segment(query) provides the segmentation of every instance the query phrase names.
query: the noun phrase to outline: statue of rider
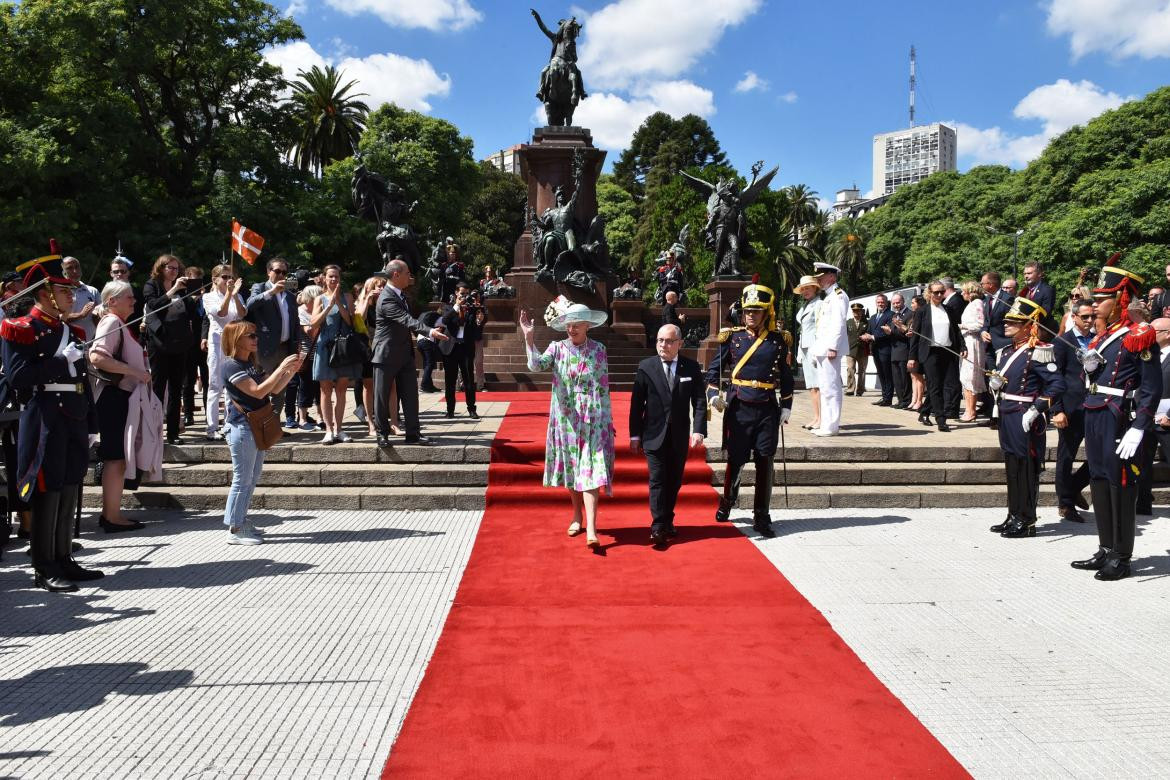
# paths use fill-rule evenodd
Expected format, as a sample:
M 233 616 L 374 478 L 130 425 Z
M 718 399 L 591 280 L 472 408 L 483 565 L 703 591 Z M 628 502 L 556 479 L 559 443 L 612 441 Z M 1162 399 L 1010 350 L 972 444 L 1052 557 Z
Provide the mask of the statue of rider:
M 573 16 L 569 20 L 560 19 L 555 33 L 549 30 L 535 9 L 530 9 L 540 29 L 553 42 L 549 62 L 541 72 L 539 89 L 535 96 L 546 105 L 559 103 L 552 82 L 557 71 L 563 71 L 569 83 L 569 91 L 565 124 L 571 124 L 572 110 L 579 102 L 587 97 L 580 71 L 577 65 L 576 39 L 582 27 Z M 550 115 L 549 120 L 550 124 L 559 124 Z

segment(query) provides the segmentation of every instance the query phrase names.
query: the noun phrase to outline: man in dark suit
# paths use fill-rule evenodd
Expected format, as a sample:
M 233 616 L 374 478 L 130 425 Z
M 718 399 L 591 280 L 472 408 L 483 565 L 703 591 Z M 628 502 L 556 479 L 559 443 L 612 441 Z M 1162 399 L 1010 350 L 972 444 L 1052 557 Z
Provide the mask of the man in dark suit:
M 953 279 L 945 277 L 939 280 L 943 285 L 944 289 L 944 293 L 942 305 L 946 310 L 953 321 L 957 323 L 961 320 L 962 314 L 966 306 L 966 301 L 964 301 L 960 292 L 955 289 Z
M 967 355 L 957 322 L 950 319 L 950 315 L 941 304 L 945 289 L 940 281 L 929 284 L 928 305 L 915 312 L 910 343 L 910 363 L 919 363 L 925 372 L 929 406 L 920 413 L 919 420 L 929 426 L 931 413 L 935 414 L 938 430 L 945 432 L 951 430 L 947 424 L 948 411 L 954 408 L 960 395 L 959 360 Z
M 468 418 L 479 419 L 476 409 L 476 386 L 474 374 L 475 345 L 478 328 L 474 304 L 470 296 L 470 285 L 465 281 L 457 281 L 454 287 L 452 304 L 443 307 L 440 321 L 451 338 L 440 350 L 444 373 L 444 390 L 446 405 L 446 418 L 454 418 L 457 375 L 462 375 Z
M 981 338 L 989 347 L 986 352 L 985 369 L 992 370 L 997 364 L 998 351 L 1011 343 L 1004 333 L 1004 317 L 1010 309 L 1015 295 L 1001 288 L 1001 277 L 997 272 L 989 271 L 982 276 L 980 284 L 984 293 L 983 303 L 984 309 L 984 322 Z M 979 414 L 990 418 L 993 404 L 991 393 L 984 393 Z
M 288 274 L 288 263 L 284 258 L 276 257 L 267 262 L 268 281 L 254 284 L 246 302 L 246 319 L 256 325 L 257 339 L 257 355 L 262 370 L 270 375 L 284 359 L 298 351 L 302 340 L 302 330 L 300 324 L 296 296 L 286 289 L 286 278 Z M 271 396 L 275 410 L 284 410 L 285 389 Z
M 894 390 L 892 359 L 892 347 L 893 343 L 891 323 L 893 318 L 885 294 L 878 294 L 875 299 L 876 312 L 868 318 L 868 331 L 862 337 L 869 345 L 875 364 L 881 391 L 881 398 L 873 404 L 880 406 L 891 406 L 893 402 Z
M 1021 294 L 1041 306 L 1047 314 L 1041 322 L 1042 328 L 1042 337 L 1046 340 L 1053 338 L 1052 334 L 1056 332 L 1059 326 L 1054 316 L 1056 301 L 1056 294 L 1054 288 L 1043 279 L 1043 273 L 1041 265 L 1037 262 L 1028 262 L 1024 268 L 1024 274 L 1025 286 Z
M 681 486 L 689 447 L 702 447 L 707 431 L 704 375 L 699 363 L 678 354 L 682 343 L 682 332 L 676 325 L 663 325 L 658 331 L 656 345 L 657 355 L 641 361 L 636 373 L 630 408 L 629 426 L 632 452 L 644 451 L 649 465 L 649 497 L 652 520 L 651 542 L 661 548 L 676 532 L 674 526 L 674 509 Z M 688 419 L 693 412 L 693 422 Z
M 440 327 L 431 328 L 411 315 L 404 291 L 412 285 L 413 277 L 405 260 L 396 258 L 385 267 L 390 279 L 379 297 L 377 305 L 377 325 L 373 341 L 374 401 L 375 426 L 378 431 L 377 447 L 390 447 L 389 406 L 390 383 L 394 383 L 403 412 L 407 444 L 430 444 L 429 440 L 422 436 L 418 410 L 418 388 L 415 369 L 413 334 L 425 334 L 434 341 L 447 341 L 449 337 Z
M 898 399 L 897 409 L 906 409 L 911 403 L 911 385 L 907 365 L 909 358 L 909 337 L 906 332 L 911 320 L 911 311 L 906 305 L 902 293 L 895 293 L 891 299 L 891 319 L 889 325 L 880 327 L 881 332 L 888 332 L 890 337 L 890 362 L 893 386 Z
M 1068 329 L 1053 340 L 1054 360 L 1058 372 L 1063 376 L 1065 388 L 1061 401 L 1061 411 L 1053 415 L 1052 422 L 1058 430 L 1058 441 L 1055 468 L 1055 480 L 1059 515 L 1066 520 L 1083 523 L 1084 519 L 1076 508 L 1088 509 L 1088 504 L 1082 493 L 1089 483 L 1088 464 L 1084 463 L 1074 472 L 1072 467 L 1084 438 L 1084 401 L 1086 393 L 1082 366 L 1077 357 L 1078 351 L 1087 349 L 1092 337 L 1093 306 L 1091 302 L 1082 302 L 1072 310 Z
M 679 300 L 679 294 L 673 290 L 669 290 L 665 295 L 665 300 L 662 310 L 662 325 L 674 325 L 681 329 L 685 321 L 685 314 L 680 314 L 676 311 Z
M 1165 274 L 1166 284 L 1158 289 L 1162 291 L 1155 295 L 1151 288 L 1150 305 L 1153 318 L 1170 317 L 1170 265 L 1165 266 Z

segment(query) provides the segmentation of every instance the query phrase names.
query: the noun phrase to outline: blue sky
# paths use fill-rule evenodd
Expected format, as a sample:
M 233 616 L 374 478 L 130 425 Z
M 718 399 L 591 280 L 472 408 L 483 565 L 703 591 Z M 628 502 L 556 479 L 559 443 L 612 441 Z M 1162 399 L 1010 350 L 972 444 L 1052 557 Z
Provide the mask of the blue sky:
M 656 110 L 700 114 L 709 121 L 733 164 L 745 173 L 756 159 L 781 166 L 776 185 L 805 182 L 829 201 L 836 190 L 856 183 L 864 193 L 870 188 L 872 135 L 908 126 L 908 53 L 912 43 L 918 51 L 917 123 L 943 121 L 958 127 L 961 171 L 979 163 L 1027 164 L 1053 135 L 1170 81 L 1170 0 L 1093 0 L 798 3 L 778 0 L 613 0 L 606 2 L 546 3 L 535 6 L 549 25 L 573 12 L 585 25 L 578 49 L 588 98 L 577 111 L 576 123 L 592 128 L 596 143 L 616 158 L 643 117 Z M 303 27 L 307 40 L 268 53 L 291 76 L 299 68 L 328 62 L 343 67 L 375 105 L 388 100 L 450 120 L 474 140 L 477 157 L 530 139 L 533 127 L 544 122 L 533 93 L 550 47 L 522 2 L 490 0 L 276 0 Z

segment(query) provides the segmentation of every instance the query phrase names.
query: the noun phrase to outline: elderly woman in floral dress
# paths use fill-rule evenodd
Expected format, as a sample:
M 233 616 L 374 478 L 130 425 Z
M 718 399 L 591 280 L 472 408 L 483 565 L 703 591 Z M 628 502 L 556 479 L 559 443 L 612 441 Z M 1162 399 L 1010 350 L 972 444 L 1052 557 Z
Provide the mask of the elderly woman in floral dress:
M 553 371 L 553 388 L 546 442 L 545 487 L 564 486 L 569 490 L 573 506 L 573 518 L 568 530 L 570 537 L 580 533 L 584 514 L 587 545 L 594 550 L 600 546 L 595 526 L 600 487 L 605 487 L 607 496 L 612 494 L 615 439 L 609 390 L 607 354 L 604 345 L 586 338 L 588 329 L 605 321 L 606 314 L 575 303 L 548 323 L 553 329 L 567 332 L 568 339 L 554 342 L 541 354 L 535 346 L 532 319 L 525 310 L 520 313 L 520 324 L 525 339 L 529 371 Z

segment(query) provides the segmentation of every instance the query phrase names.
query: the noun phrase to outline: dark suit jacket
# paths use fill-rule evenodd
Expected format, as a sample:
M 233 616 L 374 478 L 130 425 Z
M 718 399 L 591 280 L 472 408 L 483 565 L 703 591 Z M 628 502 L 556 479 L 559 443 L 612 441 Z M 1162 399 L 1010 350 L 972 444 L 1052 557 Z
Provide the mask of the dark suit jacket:
M 957 290 L 949 298 L 944 299 L 943 306 L 953 322 L 959 322 L 963 312 L 967 304 L 963 299 L 962 294 Z
M 1043 279 L 1033 288 L 1025 288 L 1024 295 L 1045 309 L 1046 315 L 1041 324 L 1046 328 L 1054 332 L 1058 329 L 1059 324 L 1054 310 L 1056 306 L 1056 294 L 1054 288 Z M 1046 334 L 1042 337 L 1046 340 L 1054 338 L 1053 334 Z
M 912 313 L 909 308 L 904 308 L 898 311 L 891 309 L 891 333 L 890 337 L 891 351 L 891 360 L 897 362 L 903 362 L 909 359 L 909 337 L 900 331 L 892 322 L 894 317 L 900 317 L 904 323 L 910 323 Z
M 1076 351 L 1080 346 L 1072 331 L 1068 330 L 1053 340 L 1054 358 L 1058 371 L 1064 379 L 1065 389 L 1060 401 L 1061 408 L 1057 408 L 1054 400 L 1054 410 L 1072 414 L 1079 410 L 1083 412 L 1083 407 L 1086 391 L 1082 367 L 1076 356 Z
M 162 354 L 181 354 L 190 350 L 197 335 L 195 295 L 187 295 L 198 286 L 189 282 L 188 290 L 177 294 L 175 298 L 168 297 L 163 283 L 152 278 L 144 284 L 143 293 L 146 315 L 144 321 L 150 350 Z
M 675 305 L 666 302 L 662 309 L 662 325 L 674 325 L 682 329 L 682 322 L 679 318 Z
M 377 302 L 377 323 L 373 341 L 373 363 L 391 366 L 399 366 L 408 361 L 413 363 L 414 355 L 413 333 L 424 334 L 429 332 L 431 328 L 412 316 L 405 301 L 392 286 L 388 285 L 383 290 Z
M 914 333 L 910 338 L 909 353 L 909 359 L 924 362 L 930 353 L 930 349 L 935 346 L 929 339 L 939 340 L 942 336 L 936 336 L 933 327 L 933 318 L 929 315 L 932 307 L 928 304 L 915 312 L 912 326 Z M 964 342 L 961 337 L 957 321 L 949 319 L 950 349 L 959 353 L 965 350 Z
M 279 306 L 283 303 L 287 312 L 289 327 L 289 355 L 296 351 L 302 339 L 303 332 L 300 324 L 296 296 L 287 290 L 280 296 L 266 296 L 265 292 L 272 287 L 270 282 L 261 282 L 253 285 L 245 305 L 246 309 L 245 319 L 255 324 L 258 337 L 257 350 L 260 355 L 272 355 L 281 343 L 280 338 L 282 326 L 282 320 Z
M 1152 318 L 1156 318 L 1170 316 L 1170 289 L 1155 297 L 1151 303 Z
M 868 342 L 871 347 L 871 352 L 879 359 L 886 359 L 894 343 L 892 321 L 893 315 L 890 308 L 871 314 L 868 321 L 868 334 L 874 337 L 872 342 Z M 887 333 L 880 328 L 887 325 L 891 325 L 891 332 Z
M 697 362 L 680 354 L 677 359 L 675 386 L 673 392 L 669 386 L 661 358 L 656 355 L 640 362 L 636 373 L 630 408 L 629 429 L 631 438 L 641 438 L 643 449 L 656 450 L 667 447 L 676 451 L 687 449 L 690 432 L 707 434 L 706 396 L 702 369 Z M 693 424 L 687 417 L 693 412 Z
M 991 337 L 991 348 L 996 352 L 1011 343 L 1010 339 L 1006 337 L 1004 330 L 1004 316 L 1010 309 L 1014 297 L 1001 289 L 991 296 L 984 297 L 984 322 L 983 331 L 989 333 Z

